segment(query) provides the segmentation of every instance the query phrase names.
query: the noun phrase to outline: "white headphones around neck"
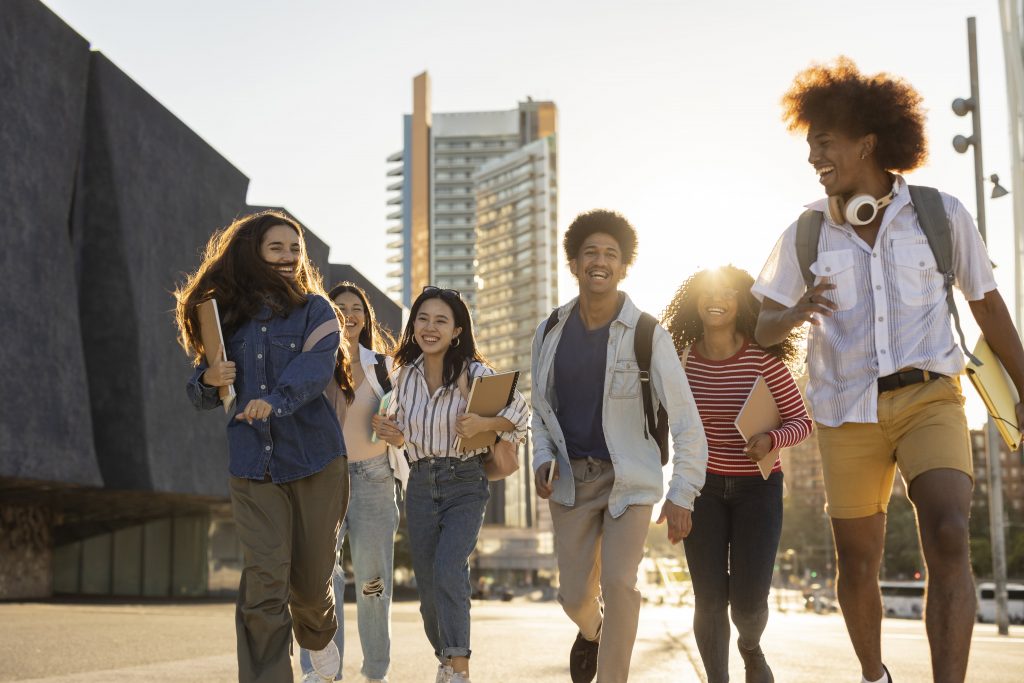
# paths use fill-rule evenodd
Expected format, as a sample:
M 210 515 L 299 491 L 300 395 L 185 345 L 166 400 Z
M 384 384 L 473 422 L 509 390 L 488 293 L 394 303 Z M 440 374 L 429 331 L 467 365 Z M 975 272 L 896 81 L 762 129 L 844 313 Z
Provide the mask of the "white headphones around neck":
M 877 216 L 879 211 L 890 204 L 896 196 L 898 189 L 898 184 L 894 182 L 891 192 L 878 200 L 868 194 L 861 194 L 853 196 L 850 200 L 845 202 L 841 196 L 828 196 L 827 211 L 829 220 L 834 224 L 841 225 L 846 222 L 853 226 L 862 226 L 871 223 Z

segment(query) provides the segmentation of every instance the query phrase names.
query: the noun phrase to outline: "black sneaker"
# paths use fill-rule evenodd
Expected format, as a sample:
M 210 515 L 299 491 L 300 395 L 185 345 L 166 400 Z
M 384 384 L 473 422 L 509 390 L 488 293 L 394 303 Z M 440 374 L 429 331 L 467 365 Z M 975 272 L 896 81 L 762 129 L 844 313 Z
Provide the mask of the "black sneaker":
M 570 654 L 570 675 L 573 683 L 591 683 L 596 676 L 599 641 L 590 641 L 586 639 L 579 633 L 572 647 Z
M 744 661 L 745 669 L 745 679 L 746 683 L 774 683 L 774 677 L 772 672 L 766 661 L 760 646 L 752 650 L 748 650 L 742 647 L 738 648 L 741 655 Z

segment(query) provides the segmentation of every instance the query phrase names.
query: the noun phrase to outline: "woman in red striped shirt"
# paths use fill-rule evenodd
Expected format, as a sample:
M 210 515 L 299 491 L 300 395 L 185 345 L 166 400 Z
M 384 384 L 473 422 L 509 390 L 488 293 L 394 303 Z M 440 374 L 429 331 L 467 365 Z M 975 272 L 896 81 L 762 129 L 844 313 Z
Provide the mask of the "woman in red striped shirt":
M 775 680 L 759 645 L 768 617 L 768 596 L 782 524 L 783 473 L 777 450 L 797 444 L 809 435 L 812 424 L 787 364 L 793 364 L 799 355 L 797 330 L 779 345 L 764 349 L 754 342 L 754 331 L 761 304 L 750 294 L 754 279 L 742 269 L 727 266 L 698 272 L 684 282 L 663 314 L 663 323 L 672 336 L 684 367 L 706 434 L 709 454 L 706 481 L 692 513 L 693 529 L 683 542 L 695 593 L 694 632 L 709 683 L 727 682 L 730 634 L 729 609 L 738 632 L 738 647 L 745 663 L 747 683 L 765 683 Z M 778 428 L 744 439 L 734 424 L 738 414 L 758 377 L 763 377 L 777 405 L 782 422 Z M 767 479 L 763 479 L 757 463 L 767 457 L 775 460 Z

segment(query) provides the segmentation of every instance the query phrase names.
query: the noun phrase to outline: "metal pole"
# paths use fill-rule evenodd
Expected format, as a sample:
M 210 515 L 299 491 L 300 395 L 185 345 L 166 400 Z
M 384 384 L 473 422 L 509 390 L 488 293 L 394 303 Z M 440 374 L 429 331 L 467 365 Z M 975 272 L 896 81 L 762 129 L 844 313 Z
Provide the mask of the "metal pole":
M 984 174 L 982 156 L 982 143 L 980 113 L 980 104 L 975 16 L 967 18 L 968 28 L 971 100 L 972 106 L 972 141 L 974 149 L 974 161 L 976 200 L 976 215 L 978 228 L 983 240 L 987 241 L 984 188 Z
M 1005 542 L 1000 449 L 999 445 L 1001 437 L 998 433 L 994 420 L 990 415 L 988 421 L 986 435 L 986 451 L 988 463 L 990 539 L 995 587 L 996 621 L 1000 634 L 1008 635 L 1008 608 L 1007 599 Z M 976 17 L 968 17 L 968 35 L 971 93 L 972 142 L 974 149 L 974 159 L 977 225 L 982 238 L 987 241 L 985 215 L 984 172 L 983 168 L 976 30 Z

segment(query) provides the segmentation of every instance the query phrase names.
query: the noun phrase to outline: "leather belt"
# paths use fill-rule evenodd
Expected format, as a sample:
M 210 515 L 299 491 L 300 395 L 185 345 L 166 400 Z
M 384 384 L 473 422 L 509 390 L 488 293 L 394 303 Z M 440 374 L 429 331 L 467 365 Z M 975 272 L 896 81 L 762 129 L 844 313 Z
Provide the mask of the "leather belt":
M 892 374 L 884 377 L 880 377 L 877 381 L 878 391 L 880 393 L 920 383 L 928 382 L 946 376 L 939 373 L 915 368 Z

